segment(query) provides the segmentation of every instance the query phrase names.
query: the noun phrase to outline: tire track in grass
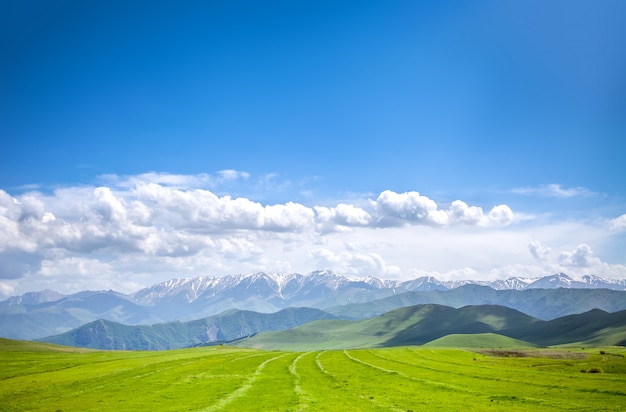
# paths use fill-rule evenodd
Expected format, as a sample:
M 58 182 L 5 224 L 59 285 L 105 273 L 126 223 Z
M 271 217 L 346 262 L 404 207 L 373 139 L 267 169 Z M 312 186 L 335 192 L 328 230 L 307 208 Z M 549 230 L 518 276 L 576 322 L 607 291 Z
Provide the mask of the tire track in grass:
M 433 364 L 448 364 L 455 368 L 455 371 L 418 364 L 410 362 L 406 362 L 384 356 L 380 354 L 372 352 L 372 355 L 389 361 L 416 367 L 434 372 L 455 375 L 461 377 L 467 376 L 489 382 L 500 382 L 518 385 L 523 385 L 540 389 L 553 390 L 571 390 L 571 386 L 560 385 L 554 382 L 563 382 L 563 373 L 541 372 L 545 375 L 549 374 L 553 376 L 554 380 L 548 385 L 536 381 L 537 376 L 536 371 L 531 371 L 520 368 L 511 369 L 510 373 L 514 373 L 514 377 L 493 376 L 494 366 L 471 366 L 472 373 L 466 373 L 462 371 L 469 369 L 468 365 L 461 362 L 450 361 L 430 357 L 423 354 L 423 350 L 410 350 L 410 353 L 426 360 Z M 481 370 L 486 374 L 477 374 L 475 370 Z M 429 353 L 434 353 L 430 349 Z M 570 381 L 573 376 L 569 376 Z M 444 359 L 447 357 L 440 356 Z
M 340 379 L 326 368 L 322 362 L 321 356 L 327 353 L 327 349 L 316 353 L 314 361 L 319 371 L 333 382 L 331 385 L 324 385 L 325 389 L 338 390 L 344 393 L 338 397 L 339 401 L 333 405 L 331 410 L 348 410 L 353 411 L 372 410 L 371 406 L 367 406 L 369 402 L 376 407 L 376 410 L 392 410 L 395 412 L 406 412 L 406 409 L 388 408 L 390 406 L 382 405 L 371 398 L 369 399 L 362 395 L 358 395 L 352 388 L 352 382 Z M 328 402 L 328 396 L 321 404 Z M 321 397 L 324 395 L 317 393 Z M 326 408 L 322 410 L 330 410 Z
M 305 411 L 314 400 L 309 393 L 303 390 L 301 386 L 301 377 L 297 370 L 297 362 L 302 358 L 307 355 L 311 354 L 313 352 L 308 352 L 301 354 L 293 360 L 288 369 L 291 374 L 294 378 L 294 391 L 298 397 L 299 401 L 297 411 Z
M 171 366 L 159 368 L 149 372 L 144 373 L 139 375 L 135 375 L 130 378 L 135 379 L 139 379 L 166 371 L 173 369 L 180 368 L 182 367 L 197 362 L 195 361 L 188 361 L 190 362 L 186 362 L 179 364 Z M 98 378 L 102 376 L 104 376 L 107 374 L 98 376 L 96 377 Z M 145 365 L 141 368 L 146 368 L 147 366 Z
M 245 381 L 243 385 L 215 404 L 203 409 L 202 409 L 197 412 L 209 412 L 216 411 L 224 407 L 236 399 L 244 395 L 253 385 L 256 380 L 261 374 L 266 365 L 273 361 L 288 355 L 288 353 L 286 353 L 266 360 L 259 365 L 256 369 L 254 373 Z
M 364 365 L 368 367 L 383 371 L 383 372 L 395 374 L 409 379 L 411 378 L 401 373 L 376 366 L 360 360 L 350 355 L 347 350 L 342 351 L 346 357 L 353 361 Z M 395 406 L 384 403 L 379 402 L 371 395 L 367 400 L 379 408 L 390 410 L 396 412 L 405 412 L 407 409 L 402 409 Z M 362 394 L 360 398 L 365 398 Z
M 517 380 L 495 376 L 490 376 L 478 375 L 462 372 L 468 368 L 466 364 L 447 361 L 440 361 L 426 356 L 414 350 L 409 352 L 415 354 L 433 363 L 441 363 L 450 365 L 457 368 L 455 371 L 447 369 L 431 367 L 423 365 L 399 360 L 382 355 L 379 351 L 370 351 L 366 352 L 384 361 L 421 369 L 435 373 L 454 376 L 461 378 L 467 378 L 476 379 L 482 381 L 484 386 L 478 391 L 467 389 L 468 392 L 475 393 L 479 395 L 487 396 L 491 399 L 498 400 L 506 400 L 527 402 L 533 405 L 552 408 L 558 408 L 562 406 L 561 402 L 555 401 L 546 394 L 551 391 L 559 392 L 563 390 L 571 390 L 566 386 L 553 384 L 549 386 L 541 383 Z M 511 389 L 501 390 L 502 384 L 526 386 L 536 395 L 532 396 L 514 396 L 508 395 Z
M 466 388 L 455 385 L 437 381 L 427 379 L 419 378 L 411 376 L 399 371 L 390 369 L 384 368 L 380 366 L 369 363 L 357 358 L 349 354 L 347 350 L 343 350 L 344 354 L 353 361 L 374 369 L 382 371 L 386 373 L 393 374 L 397 375 L 406 379 L 430 385 L 435 386 L 442 389 L 451 390 L 457 392 L 464 392 L 470 394 L 478 394 L 478 392 L 470 390 Z
M 458 395 L 462 395 L 470 397 L 464 402 L 469 402 L 476 405 L 480 404 L 487 405 L 495 400 L 501 402 L 507 402 L 512 410 L 526 409 L 531 407 L 536 408 L 540 407 L 549 410 L 559 409 L 562 405 L 556 402 L 551 402 L 546 399 L 526 396 L 496 395 L 486 393 L 482 390 L 476 390 L 454 384 L 411 376 L 401 371 L 393 369 L 389 369 L 363 360 L 351 355 L 345 349 L 344 352 L 347 357 L 356 362 L 375 369 L 423 384 L 434 386 L 439 390 L 451 391 Z M 468 376 L 445 370 L 440 370 L 429 368 L 424 369 L 440 373 L 462 376 Z M 370 351 L 362 351 L 370 355 L 389 362 L 393 361 Z M 418 365 L 406 365 L 418 368 L 422 367 Z M 396 363 L 404 364 L 403 362 L 397 361 Z
M 320 356 L 327 352 L 325 349 L 324 351 L 318 352 L 315 358 L 316 365 L 317 365 L 321 372 L 335 380 L 337 380 L 335 376 L 328 371 L 323 365 L 320 360 Z

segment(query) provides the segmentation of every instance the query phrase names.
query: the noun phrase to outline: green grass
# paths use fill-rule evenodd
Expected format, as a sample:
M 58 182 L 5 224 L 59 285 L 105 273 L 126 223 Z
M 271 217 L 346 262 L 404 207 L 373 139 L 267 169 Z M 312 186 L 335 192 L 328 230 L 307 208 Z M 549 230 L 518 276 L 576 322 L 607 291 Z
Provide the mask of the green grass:
M 623 411 L 626 407 L 626 348 L 496 350 L 482 353 L 465 350 L 417 347 L 290 352 L 257 350 L 222 346 L 155 352 L 126 352 L 82 350 L 45 344 L 0 339 L 0 411 L 98 411 L 105 410 L 128 411 L 255 411 L 260 410 L 283 411 L 455 411 L 530 411 L 597 411 Z

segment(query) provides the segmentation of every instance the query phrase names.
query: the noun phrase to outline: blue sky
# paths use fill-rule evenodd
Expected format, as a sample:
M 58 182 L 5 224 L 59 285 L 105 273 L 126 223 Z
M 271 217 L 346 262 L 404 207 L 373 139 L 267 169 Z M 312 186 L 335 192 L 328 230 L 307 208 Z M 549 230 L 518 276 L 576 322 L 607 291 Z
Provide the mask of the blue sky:
M 626 3 L 619 1 L 423 1 L 358 1 L 48 2 L 26 1 L 0 5 L 0 187 L 1 192 L 0 293 L 6 295 L 49 287 L 63 292 L 77 288 L 129 290 L 177 276 L 217 275 L 262 270 L 300 273 L 327 267 L 349 275 L 406 278 L 429 273 L 448 278 L 485 278 L 544 275 L 556 271 L 626 278 L 626 75 Z

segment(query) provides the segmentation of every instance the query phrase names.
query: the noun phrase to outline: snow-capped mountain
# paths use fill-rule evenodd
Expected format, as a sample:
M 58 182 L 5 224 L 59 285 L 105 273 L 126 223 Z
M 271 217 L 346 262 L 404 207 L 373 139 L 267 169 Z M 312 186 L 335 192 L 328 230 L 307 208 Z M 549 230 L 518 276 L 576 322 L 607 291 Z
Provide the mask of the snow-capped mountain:
M 288 274 L 265 273 L 243 274 L 219 277 L 203 277 L 171 279 L 127 295 L 112 291 L 85 291 L 66 296 L 49 291 L 30 293 L 0 302 L 0 336 L 19 339 L 32 339 L 60 333 L 98 319 L 104 319 L 131 325 L 200 319 L 234 309 L 271 313 L 290 307 L 307 307 L 325 310 L 342 307 L 337 313 L 346 313 L 346 317 L 363 315 L 348 315 L 352 308 L 364 304 L 373 308 L 376 301 L 399 298 L 390 307 L 395 308 L 403 302 L 457 305 L 500 304 L 524 311 L 535 311 L 538 318 L 567 314 L 597 308 L 607 311 L 626 310 L 626 280 L 608 280 L 592 275 L 574 278 L 564 274 L 557 274 L 540 278 L 511 278 L 494 281 L 443 281 L 427 276 L 405 281 L 382 279 L 377 277 L 349 278 L 330 271 L 317 271 L 306 275 L 296 273 Z M 501 294 L 501 290 L 514 290 L 514 294 Z M 558 313 L 548 307 L 557 303 Z M 548 289 L 549 294 L 537 290 Z M 527 304 L 521 308 L 520 302 Z
M 328 270 L 319 270 L 306 275 L 295 273 L 288 274 L 270 273 L 241 274 L 216 277 L 207 276 L 171 279 L 140 290 L 130 295 L 116 294 L 142 306 L 155 306 L 167 303 L 191 304 L 197 301 L 206 301 L 218 297 L 230 297 L 236 300 L 246 296 L 254 296 L 269 302 L 278 302 L 291 303 L 301 300 L 317 300 L 331 297 L 350 290 L 354 294 L 358 291 L 382 291 L 389 290 L 388 295 L 410 291 L 419 291 L 448 290 L 470 284 L 485 286 L 498 290 L 548 289 L 561 288 L 626 290 L 626 279 L 607 279 L 594 275 L 586 275 L 574 278 L 562 273 L 537 278 L 515 277 L 491 281 L 460 280 L 454 281 L 441 281 L 431 276 L 425 276 L 406 281 L 383 279 L 373 276 L 362 278 L 350 278 Z M 14 296 L 0 302 L 0 307 L 19 305 L 33 305 L 58 301 L 67 296 L 49 290 L 38 292 L 30 292 L 20 296 Z
M 368 290 L 385 289 L 384 283 L 380 279 L 378 285 L 372 285 L 362 280 L 355 280 L 337 274 L 331 271 L 316 271 L 306 275 L 294 273 L 290 274 L 263 273 L 231 275 L 220 277 L 205 277 L 174 279 L 163 282 L 141 290 L 131 295 L 132 299 L 139 304 L 152 306 L 163 303 L 176 301 L 190 303 L 210 300 L 217 297 L 222 298 L 239 298 L 247 296 L 256 296 L 268 302 L 281 301 L 288 302 L 296 300 L 325 298 L 350 288 Z
M 440 290 L 444 290 L 451 289 L 451 287 L 447 286 L 445 282 L 440 281 L 435 278 L 431 276 L 424 276 L 412 280 L 399 283 L 397 286 L 398 287 L 405 289 L 409 291 L 421 291 Z
M 622 290 L 626 290 L 626 280 L 606 279 L 593 275 L 585 275 L 579 278 L 574 278 L 562 273 L 556 274 L 536 279 L 530 279 L 533 281 L 525 287 L 529 289 L 541 289 L 564 288 L 587 289 L 601 289 Z
M 13 296 L 5 300 L 0 302 L 0 307 L 10 306 L 17 305 L 32 305 L 49 302 L 53 302 L 61 299 L 66 296 L 57 292 L 47 289 L 39 292 L 30 292 L 20 296 Z
M 406 281 L 383 279 L 372 276 L 365 278 L 350 278 L 325 270 L 304 275 L 296 273 L 288 274 L 267 273 L 243 274 L 218 277 L 205 277 L 174 279 L 141 290 L 130 296 L 131 300 L 138 304 L 163 308 L 161 316 L 168 319 L 175 315 L 180 317 L 189 312 L 189 304 L 198 309 L 193 311 L 194 316 L 200 314 L 208 316 L 230 308 L 243 308 L 265 312 L 270 312 L 289 306 L 308 306 L 322 308 L 350 303 L 361 303 L 405 292 L 416 291 L 422 292 L 451 290 L 466 285 L 475 285 L 486 286 L 496 290 L 550 289 L 561 288 L 626 290 L 626 280 L 607 280 L 590 274 L 577 280 L 564 274 L 557 274 L 540 278 L 511 277 L 506 279 L 491 281 L 441 281 L 431 276 L 426 276 Z

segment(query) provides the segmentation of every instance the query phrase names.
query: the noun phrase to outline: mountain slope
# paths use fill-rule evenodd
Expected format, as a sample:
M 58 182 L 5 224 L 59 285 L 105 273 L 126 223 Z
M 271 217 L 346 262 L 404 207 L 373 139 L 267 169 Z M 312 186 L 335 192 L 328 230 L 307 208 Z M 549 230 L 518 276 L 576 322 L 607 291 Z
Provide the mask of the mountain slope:
M 202 344 L 229 341 L 252 335 L 264 330 L 277 331 L 292 328 L 314 320 L 335 318 L 331 315 L 318 309 L 304 308 L 289 308 L 270 314 L 236 310 L 231 310 L 218 315 L 190 322 L 173 322 L 150 325 L 142 325 L 130 326 L 104 320 L 97 320 L 60 335 L 39 339 L 41 341 L 62 345 L 99 349 L 132 350 L 158 350 L 182 348 Z
M 598 287 L 625 288 L 626 281 L 606 280 L 592 275 L 576 279 L 560 274 L 539 279 L 513 278 L 492 282 L 475 282 L 465 281 L 445 282 L 426 276 L 406 281 L 385 280 L 373 277 L 362 279 L 351 279 L 329 271 L 317 271 L 307 275 L 262 273 L 217 277 L 203 277 L 169 280 L 128 295 L 115 292 L 85 292 L 64 296 L 48 291 L 23 295 L 0 302 L 0 336 L 18 339 L 33 339 L 65 332 L 86 323 L 101 319 L 132 325 L 162 323 L 176 320 L 187 321 L 215 315 L 230 309 L 250 310 L 258 312 L 272 313 L 288 307 L 312 307 L 330 311 L 340 318 L 361 319 L 378 315 L 403 306 L 432 303 L 455 307 L 470 305 L 493 304 L 507 306 L 545 320 L 597 308 L 609 312 L 626 309 L 626 291 L 594 288 Z M 553 289 L 561 285 L 568 288 Z
M 47 289 L 40 292 L 29 292 L 23 295 L 19 296 L 14 296 L 0 302 L 0 307 L 6 307 L 23 304 L 24 305 L 34 305 L 42 303 L 53 302 L 61 299 L 66 296 L 51 290 Z
M 596 339 L 602 339 L 600 343 L 610 341 L 620 345 L 626 343 L 623 339 L 626 328 L 626 310 L 612 314 L 597 310 L 547 321 L 539 320 L 509 308 L 491 305 L 479 306 L 469 306 L 458 309 L 434 304 L 428 304 L 400 308 L 374 318 L 358 321 L 316 321 L 293 329 L 280 332 L 265 332 L 234 343 L 238 346 L 260 349 L 275 349 L 305 351 L 310 350 L 400 346 L 409 345 L 422 345 L 450 335 L 467 335 L 496 333 L 503 336 L 541 346 L 590 342 Z
M 114 292 L 81 292 L 55 301 L 31 305 L 21 304 L 0 308 L 0 330 L 3 337 L 18 339 L 35 339 L 64 332 L 99 318 L 131 324 L 142 322 L 159 321 L 151 315 L 149 310 L 128 300 L 125 296 Z
M 580 343 L 596 341 L 601 344 L 626 345 L 626 336 L 615 338 L 626 330 L 626 310 L 610 313 L 598 309 L 594 309 L 581 314 L 566 316 L 528 327 L 513 328 L 506 332 L 508 336 L 531 341 L 541 345 L 555 345 L 567 343 Z
M 238 346 L 267 349 L 308 350 L 398 346 L 405 345 L 420 345 L 441 337 L 455 333 L 481 333 L 492 332 L 506 328 L 514 324 L 527 327 L 538 320 L 512 309 L 496 306 L 475 307 L 471 306 L 459 309 L 433 304 L 426 304 L 400 308 L 377 317 L 359 321 L 316 321 L 293 329 L 280 332 L 263 332 L 253 337 L 233 343 Z

